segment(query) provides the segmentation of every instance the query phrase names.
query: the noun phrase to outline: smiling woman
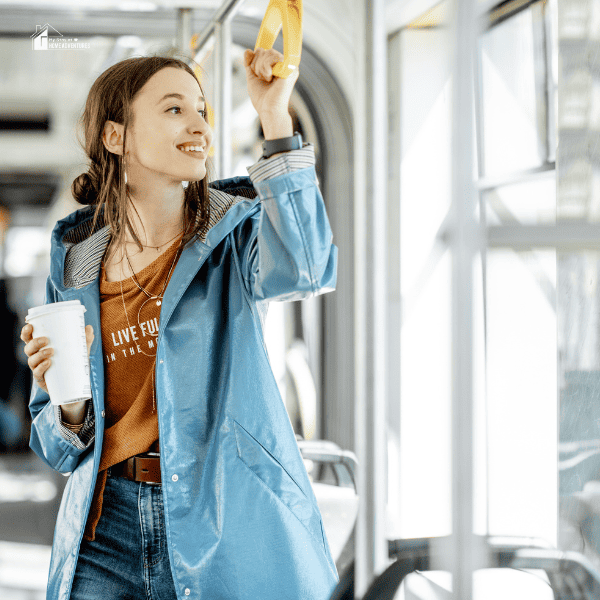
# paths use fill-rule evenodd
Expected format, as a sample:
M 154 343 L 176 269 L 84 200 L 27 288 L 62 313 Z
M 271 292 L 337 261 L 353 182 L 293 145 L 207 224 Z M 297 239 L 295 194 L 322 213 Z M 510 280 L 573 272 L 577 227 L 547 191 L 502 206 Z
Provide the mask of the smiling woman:
M 74 197 L 81 204 L 95 204 L 95 219 L 102 213 L 114 233 L 105 260 L 110 261 L 115 249 L 123 245 L 125 240 L 135 242 L 141 253 L 144 246 L 158 247 L 184 229 L 183 245 L 204 230 L 209 220 L 208 183 L 206 175 L 211 168 L 205 161 L 189 163 L 180 160 L 179 145 L 191 142 L 209 149 L 213 135 L 205 119 L 206 109 L 202 88 L 191 68 L 183 62 L 172 58 L 148 57 L 144 59 L 133 58 L 122 61 L 105 71 L 95 82 L 90 91 L 82 119 L 86 138 L 85 149 L 91 160 L 90 170 L 76 179 L 72 187 Z M 144 233 L 144 245 L 137 234 L 140 227 Z M 184 192 L 181 181 L 190 182 Z M 133 212 L 126 210 L 129 202 L 134 208 Z M 174 97 L 181 105 L 171 105 Z M 183 203 L 183 219 L 180 214 Z
M 324 532 L 320 511 L 264 346 L 263 319 L 270 300 L 297 300 L 331 291 L 336 284 L 337 252 L 316 177 L 314 147 L 293 133 L 288 104 L 298 74 L 282 80 L 272 75 L 272 66 L 282 58 L 275 50 L 244 53 L 248 92 L 269 143 L 261 159 L 247 168 L 249 176 L 209 182 L 212 130 L 207 122 L 205 94 L 190 67 L 175 58 L 147 57 L 127 59 L 110 67 L 92 85 L 84 111 L 85 150 L 91 161 L 90 170 L 73 181 L 72 194 L 84 207 L 61 220 L 54 227 L 46 303 L 78 299 L 86 308 L 86 339 L 89 356 L 92 398 L 67 405 L 52 405 L 44 377 L 54 355 L 47 338 L 35 336 L 30 324 L 20 334 L 36 382 L 30 399 L 32 449 L 56 470 L 71 474 L 62 501 L 55 532 L 47 595 L 50 600 L 135 599 L 184 597 L 278 600 L 286 597 L 326 600 L 339 579 Z

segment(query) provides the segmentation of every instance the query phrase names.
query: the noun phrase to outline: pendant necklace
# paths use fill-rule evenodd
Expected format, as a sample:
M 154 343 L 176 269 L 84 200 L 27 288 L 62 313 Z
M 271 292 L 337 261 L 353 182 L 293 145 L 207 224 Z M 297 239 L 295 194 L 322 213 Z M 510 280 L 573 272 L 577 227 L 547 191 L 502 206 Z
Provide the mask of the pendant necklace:
M 141 330 L 140 321 L 140 314 L 143 307 L 149 302 L 156 299 L 156 306 L 161 306 L 164 293 L 172 271 L 178 257 L 181 246 L 181 241 L 180 244 L 176 251 L 174 259 L 166 278 L 162 289 L 159 295 L 153 295 L 146 291 L 137 281 L 126 251 L 124 251 L 130 269 L 132 274 L 131 278 L 139 289 L 148 297 L 142 304 L 138 312 L 138 326 Z M 141 350 L 140 351 L 145 355 L 150 357 L 154 355 L 154 361 L 152 367 L 152 381 L 153 403 L 153 412 L 156 412 L 156 403 L 154 379 L 154 372 L 156 364 L 156 354 L 148 354 Z M 122 286 L 122 279 L 120 282 L 121 295 L 125 314 L 128 325 L 131 328 L 125 304 Z M 155 333 L 147 332 L 153 337 L 158 337 L 158 326 Z

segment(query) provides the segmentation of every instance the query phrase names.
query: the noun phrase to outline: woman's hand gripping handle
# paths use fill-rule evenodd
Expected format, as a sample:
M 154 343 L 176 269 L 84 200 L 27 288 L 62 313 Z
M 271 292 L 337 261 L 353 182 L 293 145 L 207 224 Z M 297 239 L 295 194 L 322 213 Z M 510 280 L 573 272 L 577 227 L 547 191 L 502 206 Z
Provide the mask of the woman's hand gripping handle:
M 28 358 L 28 364 L 39 387 L 47 393 L 48 391 L 44 377 L 45 373 L 52 363 L 50 358 L 54 353 L 54 349 L 46 347 L 49 342 L 48 338 L 44 337 L 33 338 L 33 326 L 27 323 L 22 329 L 20 337 L 25 343 L 24 351 Z M 87 400 L 70 404 L 61 405 L 61 409 L 64 421 L 70 424 L 80 424 L 84 422 Z M 92 325 L 85 326 L 86 342 L 89 358 L 90 349 L 94 339 L 94 334 Z

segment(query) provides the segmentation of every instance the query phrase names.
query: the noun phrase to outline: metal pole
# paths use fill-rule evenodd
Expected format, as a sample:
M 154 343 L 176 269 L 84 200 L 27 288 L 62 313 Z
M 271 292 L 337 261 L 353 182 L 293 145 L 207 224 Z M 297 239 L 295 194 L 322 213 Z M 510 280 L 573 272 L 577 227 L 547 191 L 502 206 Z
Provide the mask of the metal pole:
M 214 55 L 213 68 L 213 76 L 214 84 L 213 88 L 214 104 L 213 102 L 215 135 L 214 138 L 216 141 L 216 151 L 213 160 L 213 164 L 217 180 L 222 178 L 221 173 L 220 159 L 221 155 L 220 148 L 221 141 L 220 134 L 220 127 L 222 119 L 221 114 L 221 103 L 219 100 L 220 92 L 222 88 L 221 77 L 222 74 L 220 46 L 221 24 L 217 23 L 214 27 L 214 44 L 213 51 Z
M 359 495 L 360 501 L 357 528 L 355 594 L 357 598 L 362 597 L 374 577 L 382 572 L 389 564 L 386 532 L 387 476 L 387 442 L 386 380 L 387 350 L 386 327 L 387 297 L 386 278 L 387 252 L 387 58 L 387 42 L 384 0 L 366 0 L 362 5 L 366 45 L 364 49 L 364 93 L 365 103 L 364 134 L 365 144 L 359 152 L 366 166 L 364 195 L 360 199 L 364 204 L 361 213 L 367 224 L 358 233 L 365 238 L 362 248 L 367 254 L 356 266 L 365 271 L 357 275 L 357 310 L 362 306 L 366 308 L 358 318 L 358 344 L 364 343 L 364 348 L 357 347 L 357 380 L 356 444 L 359 455 Z M 361 123 L 362 116 L 356 120 Z
M 223 179 L 231 176 L 231 132 L 232 88 L 231 41 L 231 20 L 227 17 L 217 28 L 217 38 L 216 42 L 217 58 L 216 67 L 218 71 L 216 91 L 218 95 L 217 101 L 218 107 L 217 113 L 218 119 L 216 123 L 218 129 L 219 179 Z
M 214 78 L 215 82 L 214 89 L 218 98 L 214 105 L 215 113 L 215 125 L 218 130 L 218 147 L 214 159 L 214 166 L 218 180 L 231 175 L 231 132 L 230 121 L 232 106 L 231 77 L 231 20 L 244 0 L 228 0 L 222 4 L 209 24 L 199 36 L 192 53 L 196 62 L 201 61 L 204 57 L 204 48 L 215 35 L 215 49 Z
M 188 8 L 179 8 L 177 15 L 177 43 L 181 53 L 187 57 L 191 57 L 192 53 L 190 46 L 190 40 L 192 36 L 192 9 Z
M 453 596 L 456 600 L 471 600 L 473 593 L 473 571 L 482 565 L 484 548 L 477 547 L 478 539 L 474 537 L 473 458 L 473 280 L 474 257 L 481 246 L 481 227 L 475 220 L 476 199 L 473 164 L 473 94 L 474 90 L 473 63 L 476 35 L 476 8 L 474 0 L 453 0 L 452 19 L 454 39 L 452 59 L 452 198 L 454 226 L 451 238 L 452 260 L 452 498 L 452 533 L 448 558 L 451 563 Z
M 196 52 L 200 51 L 207 42 L 217 25 L 219 25 L 228 18 L 231 19 L 239 7 L 245 0 L 226 0 L 217 11 L 209 24 L 199 36 L 194 49 Z

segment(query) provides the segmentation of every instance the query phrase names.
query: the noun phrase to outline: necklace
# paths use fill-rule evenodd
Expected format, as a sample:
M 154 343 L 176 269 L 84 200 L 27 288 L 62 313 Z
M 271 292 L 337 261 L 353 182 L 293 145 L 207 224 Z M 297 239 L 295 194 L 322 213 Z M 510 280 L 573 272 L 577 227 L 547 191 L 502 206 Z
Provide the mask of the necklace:
M 127 254 L 126 249 L 124 252 L 130 269 L 132 274 L 131 277 L 134 282 L 139 289 L 147 296 L 149 300 L 155 299 L 157 300 L 156 305 L 160 306 L 162 302 L 162 298 L 170 275 L 178 255 L 179 250 L 179 246 L 172 264 L 164 284 L 163 288 L 158 296 L 154 296 L 149 293 L 139 284 L 135 275 Z
M 158 252 L 161 247 L 176 239 L 180 234 L 181 236 L 181 232 L 175 236 L 168 241 L 158 246 L 154 246 L 144 245 L 142 243 L 142 247 L 147 248 L 155 248 Z M 126 243 L 130 243 L 133 244 L 137 242 L 130 241 L 126 241 Z
M 126 251 L 124 252 L 132 274 L 131 278 L 140 290 L 144 292 L 148 298 L 141 305 L 137 315 L 138 325 L 141 330 L 140 319 L 140 314 L 144 305 L 151 300 L 157 300 L 156 305 L 161 306 L 163 295 L 173 268 L 178 257 L 181 244 L 181 242 L 175 254 L 175 257 L 165 280 L 163 288 L 158 296 L 152 296 L 137 282 Z M 142 349 L 139 350 L 145 355 L 154 357 L 152 368 L 152 381 L 153 403 L 153 413 L 156 412 L 156 402 L 155 389 L 154 374 L 156 363 L 156 353 L 153 355 L 145 353 Z M 119 280 L 123 306 L 129 328 L 131 328 L 124 300 L 123 290 L 122 289 L 122 279 Z M 155 333 L 147 332 L 154 337 L 158 337 L 158 326 Z M 122 261 L 121 263 L 121 271 L 122 269 Z

